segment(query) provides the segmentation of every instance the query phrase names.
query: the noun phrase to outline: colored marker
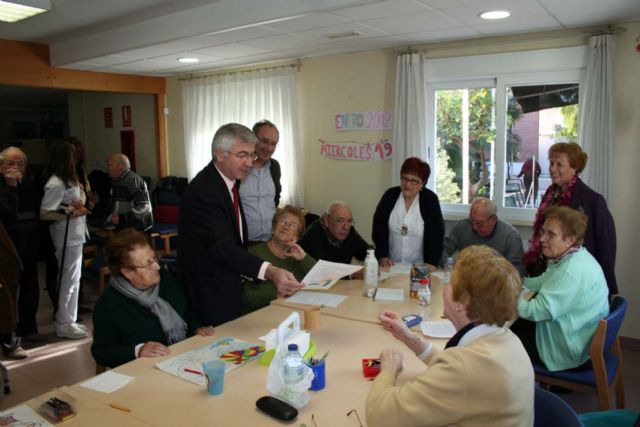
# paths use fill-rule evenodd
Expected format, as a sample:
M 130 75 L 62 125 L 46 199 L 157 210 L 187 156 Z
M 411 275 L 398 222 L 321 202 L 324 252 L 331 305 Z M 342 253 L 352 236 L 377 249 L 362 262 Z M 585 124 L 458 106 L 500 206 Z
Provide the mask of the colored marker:
M 186 368 L 184 368 L 184 371 L 190 373 L 199 375 L 203 375 L 203 373 L 198 371 Z
M 121 411 L 127 412 L 131 412 L 131 409 L 128 408 L 114 403 L 110 403 L 109 406 L 115 409 L 117 409 Z

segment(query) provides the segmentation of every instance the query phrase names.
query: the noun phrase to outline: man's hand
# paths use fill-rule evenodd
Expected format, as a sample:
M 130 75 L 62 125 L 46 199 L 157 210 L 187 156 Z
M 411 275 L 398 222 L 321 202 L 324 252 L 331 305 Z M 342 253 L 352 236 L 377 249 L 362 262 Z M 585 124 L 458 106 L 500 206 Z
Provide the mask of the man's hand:
M 401 352 L 397 350 L 393 349 L 387 349 L 383 350 L 380 356 L 380 365 L 381 371 L 386 371 L 391 372 L 395 376 L 402 371 L 403 367 L 403 357 Z
M 157 342 L 149 341 L 143 345 L 139 352 L 138 357 L 157 357 L 164 356 L 170 354 L 170 349 L 162 344 Z
M 268 266 L 266 273 L 266 278 L 275 284 L 278 292 L 278 296 L 289 296 L 294 294 L 305 286 L 298 282 L 293 274 L 286 270 L 270 265 Z
M 204 327 L 197 328 L 195 331 L 196 334 L 200 336 L 213 336 L 215 332 L 213 326 L 202 326 Z
M 14 187 L 19 183 L 22 178 L 22 175 L 20 171 L 16 168 L 6 168 L 3 174 L 7 185 Z
M 119 224 L 119 215 L 117 214 L 112 214 L 110 218 L 112 224 L 117 225 Z
M 379 259 L 379 266 L 386 269 L 391 268 L 394 264 L 392 260 L 390 258 L 386 257 L 383 257 Z

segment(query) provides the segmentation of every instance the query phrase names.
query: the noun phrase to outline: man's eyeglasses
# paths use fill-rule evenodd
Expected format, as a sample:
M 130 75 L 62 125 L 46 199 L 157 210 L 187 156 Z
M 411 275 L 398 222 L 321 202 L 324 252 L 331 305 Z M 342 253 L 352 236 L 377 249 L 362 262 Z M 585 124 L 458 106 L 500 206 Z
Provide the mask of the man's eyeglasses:
M 413 186 L 419 185 L 422 184 L 423 181 L 405 177 L 401 177 L 401 182 L 409 184 Z
M 284 227 L 289 228 L 293 230 L 297 230 L 299 227 L 300 226 L 296 223 L 287 221 L 283 219 L 279 219 L 278 222 L 280 224 Z
M 347 224 L 350 226 L 351 226 L 355 225 L 355 221 L 353 218 L 349 218 L 349 219 L 341 217 L 337 217 L 337 218 L 330 215 L 327 216 L 332 219 L 334 221 L 339 225 Z
M 143 265 L 126 265 L 125 267 L 129 269 L 141 269 L 152 270 L 152 266 L 155 264 L 159 264 L 159 260 L 157 256 L 155 256 L 150 259 Z
M 478 220 L 475 220 L 471 218 L 468 218 L 472 226 L 479 226 L 481 227 L 485 225 L 491 221 L 493 219 L 494 215 L 489 216 L 487 219 L 482 221 Z
M 242 160 L 250 159 L 254 161 L 258 159 L 258 154 L 257 156 L 256 152 L 249 153 L 245 151 L 242 151 L 238 153 L 234 153 L 229 151 L 228 153 L 233 155 L 238 158 Z
M 5 165 L 10 166 L 14 166 L 21 167 L 25 165 L 27 163 L 24 161 L 4 160 L 1 162 Z

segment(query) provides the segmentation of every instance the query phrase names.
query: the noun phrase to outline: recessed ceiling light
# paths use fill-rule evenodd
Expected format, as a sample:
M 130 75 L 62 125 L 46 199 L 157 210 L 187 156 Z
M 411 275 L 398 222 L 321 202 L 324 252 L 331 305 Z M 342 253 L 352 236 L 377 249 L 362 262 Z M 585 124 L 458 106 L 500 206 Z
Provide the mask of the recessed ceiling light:
M 336 39 L 361 36 L 359 35 L 363 34 L 361 32 L 352 30 L 353 31 L 347 31 L 338 33 L 334 33 L 326 34 L 325 37 L 331 39 Z
M 479 14 L 478 16 L 483 19 L 488 20 L 495 20 L 504 19 L 510 16 L 511 15 L 509 11 L 503 10 L 494 10 L 490 11 L 486 11 Z
M 49 0 L 0 0 L 0 21 L 8 22 L 11 23 L 19 21 L 50 10 L 51 6 Z
M 190 57 L 181 57 L 183 58 L 179 58 L 176 60 L 180 63 L 187 64 L 192 64 L 200 62 L 198 58 Z

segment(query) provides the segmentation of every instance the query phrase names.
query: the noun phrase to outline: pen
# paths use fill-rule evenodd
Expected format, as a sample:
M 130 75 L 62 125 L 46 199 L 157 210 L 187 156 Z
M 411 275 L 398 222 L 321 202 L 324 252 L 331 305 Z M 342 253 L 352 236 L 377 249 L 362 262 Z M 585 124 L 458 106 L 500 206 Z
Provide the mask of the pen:
M 109 403 L 109 406 L 115 409 L 117 409 L 121 411 L 127 412 L 131 412 L 131 409 L 128 408 L 120 405 L 118 404 L 113 403 Z
M 198 371 L 186 368 L 184 368 L 184 371 L 190 373 L 199 375 L 203 375 L 203 373 Z
M 373 298 L 372 301 L 375 302 L 375 300 L 377 293 L 378 288 L 376 288 L 374 292 Z

